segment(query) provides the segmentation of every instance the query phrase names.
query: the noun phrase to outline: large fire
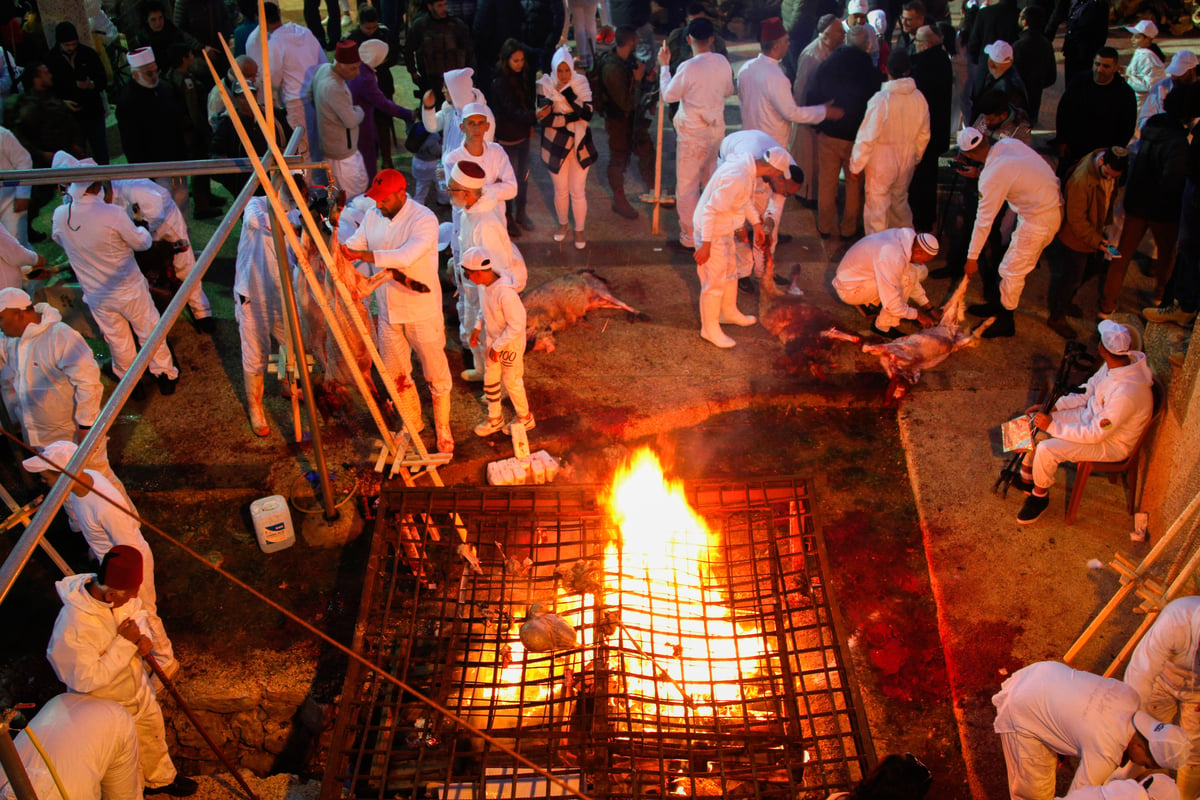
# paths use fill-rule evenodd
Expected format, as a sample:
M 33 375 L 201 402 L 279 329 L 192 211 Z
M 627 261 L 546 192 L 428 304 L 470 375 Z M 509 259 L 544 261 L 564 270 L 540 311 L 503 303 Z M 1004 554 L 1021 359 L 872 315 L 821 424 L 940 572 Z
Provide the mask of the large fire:
M 621 609 L 619 637 L 622 650 L 632 649 L 637 655 L 626 657 L 627 693 L 633 701 L 654 700 L 659 715 L 719 715 L 721 704 L 742 700 L 742 679 L 756 673 L 764 648 L 762 637 L 735 621 L 723 595 L 714 585 L 712 570 L 719 562 L 718 538 L 688 504 L 681 484 L 667 481 L 657 458 L 649 449 L 642 449 L 616 474 L 606 505 L 620 536 L 606 548 L 604 564 L 606 591 L 603 605 Z

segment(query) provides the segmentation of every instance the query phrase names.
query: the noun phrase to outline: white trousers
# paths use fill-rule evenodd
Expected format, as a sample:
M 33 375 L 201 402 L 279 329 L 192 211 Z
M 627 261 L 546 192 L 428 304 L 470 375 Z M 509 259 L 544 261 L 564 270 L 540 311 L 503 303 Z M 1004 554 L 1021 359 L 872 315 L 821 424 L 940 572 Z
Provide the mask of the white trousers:
M 999 266 L 1001 304 L 1008 310 L 1014 310 L 1018 307 L 1026 277 L 1037 265 L 1042 252 L 1054 239 L 1061 225 L 1061 209 L 1054 209 L 1033 217 L 1018 216 L 1011 240 Z
M 523 341 L 515 347 L 499 351 L 499 360 L 494 362 L 485 356 L 484 377 L 484 390 L 488 405 L 488 416 L 493 419 L 501 417 L 501 385 L 508 395 L 515 412 L 519 418 L 527 418 L 530 412 L 523 380 Z
M 149 700 L 138 703 L 134 709 L 127 706 L 133 716 L 137 733 L 139 757 L 143 779 L 147 788 L 155 788 L 167 785 L 173 782 L 178 773 L 170 757 L 165 735 L 165 724 L 160 705 L 151 691 Z
M 696 267 L 701 283 L 701 302 L 704 295 L 723 296 L 726 286 L 737 280 L 737 256 L 733 236 L 721 236 L 712 241 L 709 260 Z
M 1001 733 L 1000 737 L 1007 768 L 1008 782 L 1011 800 L 1052 800 L 1055 796 L 1057 754 L 1037 738 L 1017 733 Z
M 123 377 L 137 354 L 134 337 L 140 342 L 145 342 L 160 319 L 143 277 L 141 286 L 122 301 L 106 298 L 100 301 L 85 300 L 111 351 L 113 371 L 118 378 Z M 164 375 L 172 379 L 178 378 L 179 373 L 164 340 L 156 349 L 149 365 L 149 372 L 155 376 Z
M 166 632 L 161 619 L 157 612 L 157 597 L 154 579 L 154 561 L 153 554 L 148 546 L 138 548 L 143 557 L 143 581 L 137 595 L 142 604 L 147 616 L 147 624 L 153 645 L 152 654 L 169 677 L 178 671 L 179 665 L 174 655 L 173 646 Z
M 888 146 L 877 146 L 864 170 L 864 229 L 867 236 L 891 228 L 912 226 L 912 214 L 908 202 L 908 189 L 916 163 L 909 153 L 902 153 L 896 148 Z
M 878 328 L 885 330 L 896 326 L 902 319 L 882 306 L 876 283 L 872 281 L 864 281 L 849 283 L 844 283 L 839 281 L 834 284 L 835 290 L 841 300 L 849 305 L 880 305 L 881 307 L 875 322 Z
M 378 338 L 381 357 L 393 375 L 410 375 L 412 371 L 412 351 L 416 352 L 432 396 L 448 395 L 452 388 L 452 378 L 445 352 L 446 341 L 444 323 L 440 317 L 414 322 L 393 324 L 387 321 L 387 311 L 385 303 L 381 308 L 378 323 Z
M 272 336 L 279 343 L 287 342 L 282 307 L 277 304 L 265 300 L 249 299 L 244 304 L 235 293 L 234 302 L 235 318 L 238 324 L 240 337 L 243 372 L 256 375 L 265 374 L 273 349 L 271 345 Z
M 15 189 L 0 190 L 0 224 L 25 247 L 29 247 L 27 211 L 16 212 L 14 208 L 16 198 Z
M 596 18 L 599 2 L 580 2 L 571 2 L 571 16 L 578 55 L 585 70 L 592 67 L 594 63 L 597 32 Z
M 694 247 L 694 215 L 702 191 L 716 169 L 720 146 L 724 131 L 723 123 L 705 128 L 688 129 L 677 132 L 676 155 L 676 206 L 679 218 L 681 244 Z
M 1167 684 L 1159 674 L 1155 679 L 1146 709 L 1157 719 L 1164 722 L 1177 722 L 1187 734 L 1192 744 L 1188 765 L 1178 771 L 1176 781 L 1180 791 L 1180 800 L 1195 800 L 1200 794 L 1200 692 L 1174 688 Z
M 204 293 L 201 283 L 197 284 L 189 295 L 187 301 L 195 319 L 203 319 L 213 316 L 210 302 Z M 189 245 L 186 249 L 174 255 L 173 264 L 177 278 L 184 280 L 195 267 L 196 261 L 193 249 Z
M 1055 475 L 1060 464 L 1064 462 L 1097 461 L 1118 461 L 1128 456 L 1128 449 L 1104 442 L 1087 444 L 1073 443 L 1054 438 L 1047 438 L 1039 441 L 1032 455 L 1033 481 L 1038 488 L 1047 488 L 1055 484 Z M 1027 453 L 1025 457 L 1027 463 L 1031 456 Z
M 332 179 L 337 188 L 344 190 L 348 199 L 358 196 L 367 190 L 369 183 L 366 169 L 361 152 L 355 150 L 353 154 L 343 159 L 329 159 Z
M 558 173 L 551 173 L 554 192 L 554 204 L 559 226 L 567 225 L 569 210 L 574 209 L 574 231 L 584 231 L 587 213 L 586 180 L 590 168 L 582 167 L 574 150 L 565 160 Z

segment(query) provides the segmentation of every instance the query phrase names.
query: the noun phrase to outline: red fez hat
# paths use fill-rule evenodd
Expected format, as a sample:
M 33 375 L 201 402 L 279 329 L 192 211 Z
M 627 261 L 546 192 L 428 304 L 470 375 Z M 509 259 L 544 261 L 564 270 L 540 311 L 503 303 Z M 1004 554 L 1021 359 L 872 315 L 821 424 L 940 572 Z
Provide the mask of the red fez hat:
M 774 42 L 788 35 L 780 17 L 772 17 L 764 20 L 761 24 L 759 39 L 760 43 Z
M 373 200 L 382 200 L 393 194 L 406 191 L 406 181 L 402 173 L 394 169 L 386 169 L 380 171 L 375 177 L 365 194 L 369 198 Z
M 128 592 L 137 592 L 143 581 L 143 560 L 141 552 L 132 546 L 124 545 L 116 545 L 103 558 L 98 575 L 99 582 L 111 589 Z
M 335 62 L 343 64 L 358 64 L 360 61 L 359 48 L 357 43 L 351 40 L 344 40 L 337 43 L 335 51 Z

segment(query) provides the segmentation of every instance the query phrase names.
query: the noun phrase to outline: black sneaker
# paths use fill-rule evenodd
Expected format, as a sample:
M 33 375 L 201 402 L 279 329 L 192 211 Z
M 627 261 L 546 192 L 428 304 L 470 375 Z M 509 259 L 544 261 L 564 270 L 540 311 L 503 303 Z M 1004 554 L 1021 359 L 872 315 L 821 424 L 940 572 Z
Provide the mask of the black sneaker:
M 1028 495 L 1032 494 L 1034 487 L 1032 480 L 1026 480 L 1019 475 L 1012 478 L 1010 482 L 1010 486 Z
M 740 278 L 737 282 L 739 291 L 749 294 L 758 294 L 758 288 L 754 279 L 750 277 L 746 277 L 744 278 Z
M 983 332 L 981 336 L 986 339 L 995 338 L 1005 338 L 1015 336 L 1015 321 L 1011 312 L 997 315 L 994 322 L 986 329 Z
M 893 340 L 903 335 L 903 332 L 897 328 L 893 327 L 885 330 L 878 327 L 873 322 L 870 328 L 871 332 L 886 339 Z
M 986 302 L 984 303 L 972 304 L 967 307 L 967 312 L 973 316 L 982 317 L 997 316 L 1004 310 L 998 303 Z
M 198 785 L 196 781 L 185 776 L 177 775 L 172 783 L 158 787 L 148 787 L 143 790 L 143 795 L 152 795 L 165 794 L 175 797 L 188 797 L 194 795 L 198 789 Z
M 1043 495 L 1030 494 L 1026 499 L 1021 509 L 1018 513 L 1017 518 L 1018 523 L 1024 525 L 1030 524 L 1039 519 L 1049 506 L 1049 494 Z
M 155 377 L 159 390 L 162 395 L 167 396 L 174 394 L 176 390 L 178 382 L 178 377 L 173 379 L 163 374 Z

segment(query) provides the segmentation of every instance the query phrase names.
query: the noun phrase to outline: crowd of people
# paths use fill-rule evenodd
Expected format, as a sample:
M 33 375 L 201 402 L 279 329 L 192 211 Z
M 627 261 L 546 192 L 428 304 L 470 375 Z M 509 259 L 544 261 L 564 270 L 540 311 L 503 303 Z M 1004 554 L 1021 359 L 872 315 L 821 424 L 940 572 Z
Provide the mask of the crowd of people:
M 781 16 L 757 20 L 758 53 L 734 69 L 721 23 L 702 5 L 668 8 L 681 22 L 658 47 L 647 1 L 430 0 L 409 11 L 392 0 L 356 9 L 305 1 L 305 25 L 285 21 L 277 5 L 231 9 L 221 0 L 147 0 L 93 13 L 91 37 L 59 22 L 48 50 L 8 41 L 0 164 L 2 170 L 109 164 L 108 110 L 113 107 L 121 153 L 130 164 L 261 154 L 300 127 L 300 154 L 329 166 L 304 176 L 343 210 L 332 225 L 334 251 L 370 283 L 374 341 L 389 372 L 410 382 L 415 351 L 430 399 L 437 450 L 454 452 L 447 328 L 456 326 L 465 383 L 482 385 L 485 410 L 473 433 L 482 437 L 537 425 L 524 388 L 526 263 L 516 240 L 538 234 L 528 206 L 534 136 L 552 187 L 552 240 L 586 250 L 592 166 L 604 159 L 610 211 L 637 220 L 625 179 L 634 161 L 647 191 L 656 188 L 649 116 L 658 98 L 671 110 L 677 234 L 668 244 L 694 257 L 698 272 L 700 337 L 720 349 L 737 345 L 721 326 L 752 327 L 758 319 L 739 310 L 739 293 L 753 292 L 783 234 L 789 195 L 814 212 L 817 233 L 849 243 L 830 287 L 886 340 L 938 323 L 939 311 L 922 286 L 927 278 L 980 278 L 983 301 L 968 310 L 987 324 L 982 337 L 1013 337 L 1028 274 L 1044 261 L 1051 272 L 1046 324 L 1066 339 L 1079 337 L 1077 293 L 1087 279 L 1101 278 L 1097 328 L 1103 364 L 1084 390 L 1029 416 L 1046 437 L 1031 451 L 1015 484 L 1029 494 L 1017 520 L 1031 524 L 1045 511 L 1057 466 L 1067 460 L 1119 460 L 1132 449 L 1152 415 L 1152 377 L 1131 329 L 1114 321 L 1130 262 L 1149 233 L 1154 284 L 1142 313 L 1147 322 L 1192 326 L 1200 303 L 1200 149 L 1192 127 L 1200 111 L 1197 56 L 1185 49 L 1166 57 L 1149 18 L 1129 25 L 1133 54 L 1126 64 L 1108 43 L 1108 8 L 1098 0 L 965 1 L 955 29 L 946 2 L 784 1 Z M 53 479 L 98 418 L 101 368 L 83 338 L 25 290 L 46 271 L 33 245 L 49 234 L 63 249 L 112 356 L 104 369 L 119 380 L 159 319 L 145 274 L 153 268 L 177 284 L 196 265 L 187 221 L 223 214 L 213 182 L 236 195 L 247 177 L 232 175 L 72 182 L 58 201 L 47 186 L 0 189 L 0 378 L 6 411 L 36 455 L 24 467 Z M 1121 797 L 1195 798 L 1200 791 L 1195 655 L 1200 616 L 1169 613 L 1150 631 L 1122 684 L 1053 665 L 1034 665 L 1014 675 L 995 699 L 1014 798 L 1051 799 L 1056 753 L 1082 758 L 1071 797 L 1118 797 L 1086 793 L 1127 761 L 1148 769 L 1179 769 L 1180 794 L 1169 778 L 1125 776 Z M 130 712 L 133 727 L 95 752 L 95 776 L 113 772 L 110 784 L 184 796 L 196 788 L 172 767 L 144 658 L 154 658 L 169 675 L 177 666 L 154 604 L 153 557 L 135 524 L 95 496 L 131 503 L 100 444 L 66 504 L 71 525 L 85 534 L 100 571 L 59 582 L 63 608 L 47 655 L 71 693 L 43 712 L 46 724 Z M 256 196 L 243 212 L 233 284 L 249 422 L 256 436 L 270 435 L 262 397 L 273 341 L 285 342 L 272 208 Z M 148 365 L 162 395 L 174 393 L 180 372 L 164 343 Z M 213 334 L 212 305 L 199 285 L 187 299 L 198 330 Z M 1064 23 L 1061 101 L 1044 109 L 1043 93 L 1059 79 L 1054 41 Z M 255 122 L 268 93 L 278 109 L 273 132 Z M 393 67 L 412 75 L 413 101 L 398 96 Z M 42 208 L 57 201 L 48 232 L 32 227 Z M 1033 129 L 1053 117 L 1054 139 L 1034 142 Z M 401 141 L 412 156 L 409 177 L 396 168 Z M 124 36 L 124 70 L 105 40 Z M 221 87 L 210 81 L 205 58 L 220 66 Z M 225 63 L 221 37 L 233 43 L 234 64 Z M 734 97 L 740 123 L 727 129 Z

